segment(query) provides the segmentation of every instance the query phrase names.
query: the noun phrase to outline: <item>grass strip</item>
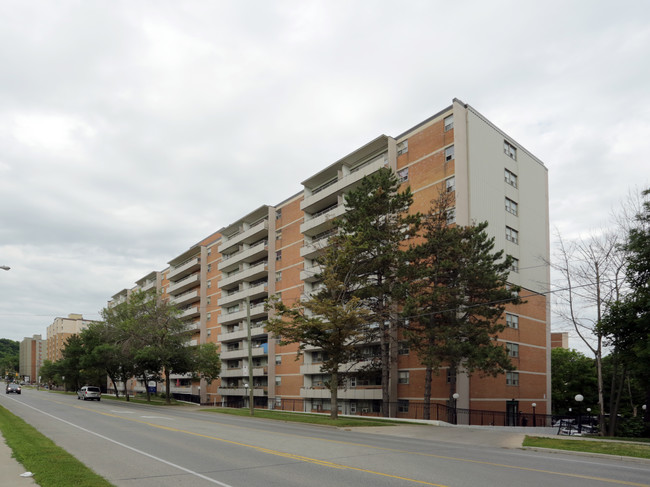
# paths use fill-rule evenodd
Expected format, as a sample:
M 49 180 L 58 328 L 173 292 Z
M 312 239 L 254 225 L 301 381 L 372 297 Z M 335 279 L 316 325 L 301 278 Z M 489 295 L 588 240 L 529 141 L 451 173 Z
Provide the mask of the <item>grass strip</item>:
M 637 443 L 620 441 L 588 439 L 564 439 L 526 436 L 523 443 L 524 447 L 534 447 L 556 449 L 570 451 L 582 452 L 650 459 L 650 445 L 641 442 Z
M 13 451 L 13 456 L 23 465 L 26 470 L 33 472 L 35 482 L 42 487 L 109 487 L 113 485 L 90 469 L 78 460 L 23 420 L 0 405 L 0 430 L 7 444 Z
M 368 417 L 360 418 L 340 417 L 336 420 L 332 420 L 328 415 L 289 412 L 273 410 L 255 409 L 254 413 L 254 417 L 284 421 L 315 424 L 342 427 L 384 426 L 400 424 L 406 424 L 403 422 Z M 250 417 L 250 413 L 248 408 L 243 409 L 229 408 L 209 408 L 201 411 Z

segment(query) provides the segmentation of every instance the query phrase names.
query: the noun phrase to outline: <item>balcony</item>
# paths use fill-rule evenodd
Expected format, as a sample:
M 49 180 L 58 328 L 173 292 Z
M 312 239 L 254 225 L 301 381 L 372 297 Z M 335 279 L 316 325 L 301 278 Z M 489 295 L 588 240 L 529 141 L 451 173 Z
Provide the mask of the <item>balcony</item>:
M 361 387 L 342 389 L 338 389 L 338 398 L 341 399 L 369 400 L 382 400 L 382 390 L 381 386 L 361 386 Z M 328 388 L 301 388 L 300 392 L 300 396 L 304 398 L 329 399 L 331 398 L 331 394 Z
M 235 269 L 242 262 L 253 262 L 259 260 L 268 255 L 268 248 L 266 240 L 259 243 L 253 246 L 232 254 L 223 254 L 223 260 L 218 264 L 218 269 L 223 272 Z
M 220 359 L 223 360 L 248 358 L 248 347 L 244 347 L 239 349 L 227 351 L 222 351 L 220 355 Z M 252 347 L 252 357 L 260 357 L 268 355 L 268 347 Z
M 217 393 L 223 396 L 241 396 L 248 397 L 249 393 L 248 388 L 242 387 L 219 387 Z M 254 387 L 253 391 L 254 397 L 262 397 L 268 395 L 268 387 L 264 386 L 265 387 Z
M 200 329 L 200 321 L 195 321 L 186 325 L 186 330 L 191 332 L 196 331 Z
M 241 291 L 226 295 L 222 297 L 218 301 L 218 305 L 223 307 L 229 304 L 244 300 L 248 297 L 252 300 L 258 298 L 262 297 L 266 297 L 268 293 L 268 288 L 266 282 L 253 287 L 250 287 Z
M 323 374 L 322 369 L 322 363 L 315 363 L 313 364 L 301 365 L 300 368 L 300 374 L 303 375 L 316 375 Z
M 319 277 L 316 277 L 323 271 L 320 265 L 315 266 L 311 266 L 306 268 L 300 272 L 300 279 L 304 282 L 314 282 L 319 280 Z
M 197 272 L 196 274 L 190 275 L 184 278 L 169 285 L 167 292 L 171 295 L 179 294 L 191 288 L 196 287 L 200 285 L 200 276 Z
M 309 218 L 305 215 L 305 221 L 301 224 L 300 229 L 301 233 L 308 235 L 315 235 L 331 228 L 332 228 L 332 220 L 344 214 L 345 212 L 345 204 L 340 204 L 334 207 L 330 207 L 325 211 L 321 211 L 313 215 Z
M 268 275 L 268 266 L 267 262 L 262 262 L 260 263 L 242 270 L 233 275 L 223 278 L 218 281 L 218 285 L 220 288 L 224 288 L 232 284 L 242 281 L 253 281 L 264 277 Z
M 182 311 L 182 312 L 179 316 L 179 318 L 183 319 L 192 318 L 200 315 L 200 311 L 198 306 L 192 306 L 188 308 Z
M 336 181 L 329 181 L 313 189 L 306 188 L 305 197 L 300 206 L 303 211 L 310 213 L 322 205 L 324 201 L 331 202 L 332 198 L 349 191 L 365 177 L 375 172 L 387 164 L 387 153 L 382 153 L 358 165 L 352 165 L 348 162 L 341 164 L 341 170 L 343 174 Z
M 224 325 L 222 324 L 234 323 L 239 322 L 246 319 L 247 313 L 245 308 L 238 311 L 230 313 L 222 313 L 218 318 L 218 323 Z M 267 315 L 264 304 L 260 304 L 255 306 L 251 306 L 250 313 L 251 319 L 266 317 Z
M 233 378 L 248 377 L 248 373 L 247 369 L 241 368 L 235 368 L 220 372 L 220 378 Z M 265 377 L 268 373 L 268 366 L 261 367 L 253 367 L 253 377 Z
M 252 243 L 259 240 L 268 234 L 268 219 L 262 219 L 253 223 L 249 228 L 232 235 L 226 240 L 219 245 L 218 250 L 221 253 L 229 249 L 242 243 Z
M 242 329 L 228 333 L 227 332 L 219 334 L 218 337 L 219 342 L 223 342 L 239 340 L 245 339 L 248 335 L 248 331 L 244 323 Z M 264 326 L 258 326 L 251 329 L 251 338 L 262 336 L 267 334 Z
M 199 290 L 198 289 L 173 297 L 170 301 L 171 303 L 179 307 L 183 307 L 192 303 L 200 300 Z
M 303 246 L 300 250 L 300 256 L 306 259 L 313 259 L 319 256 L 327 246 L 328 240 L 327 238 L 322 238 L 318 240 L 313 240 L 309 242 L 305 239 Z
M 199 270 L 201 265 L 200 257 L 194 257 L 177 266 L 170 268 L 167 277 L 170 281 L 171 280 L 179 279 L 183 277 Z

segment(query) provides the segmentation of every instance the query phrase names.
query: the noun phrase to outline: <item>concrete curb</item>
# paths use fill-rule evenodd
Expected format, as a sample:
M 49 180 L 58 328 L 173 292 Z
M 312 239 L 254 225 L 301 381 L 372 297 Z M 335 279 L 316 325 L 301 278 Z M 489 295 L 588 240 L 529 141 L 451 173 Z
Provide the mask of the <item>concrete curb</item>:
M 650 459 L 634 457 L 615 455 L 587 452 L 582 452 L 570 450 L 554 449 L 538 447 L 534 447 L 522 446 L 520 449 L 525 450 L 537 451 L 543 453 L 568 454 L 578 456 L 605 459 L 610 459 L 622 461 L 630 463 L 638 463 L 648 465 L 650 465 Z

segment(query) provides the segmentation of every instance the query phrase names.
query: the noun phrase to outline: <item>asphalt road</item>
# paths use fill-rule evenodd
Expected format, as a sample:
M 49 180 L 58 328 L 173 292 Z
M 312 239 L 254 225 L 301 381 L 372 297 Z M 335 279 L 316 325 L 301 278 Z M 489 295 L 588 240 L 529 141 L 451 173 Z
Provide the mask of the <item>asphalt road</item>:
M 380 428 L 341 429 L 214 414 L 194 408 L 153 407 L 107 400 L 88 402 L 78 401 L 75 396 L 25 389 L 22 395 L 0 395 L 0 404 L 25 420 L 116 486 L 122 487 L 209 486 L 302 486 L 306 485 L 375 487 L 427 485 L 457 487 L 524 486 L 650 486 L 650 464 L 573 455 L 520 450 L 521 434 L 417 425 Z

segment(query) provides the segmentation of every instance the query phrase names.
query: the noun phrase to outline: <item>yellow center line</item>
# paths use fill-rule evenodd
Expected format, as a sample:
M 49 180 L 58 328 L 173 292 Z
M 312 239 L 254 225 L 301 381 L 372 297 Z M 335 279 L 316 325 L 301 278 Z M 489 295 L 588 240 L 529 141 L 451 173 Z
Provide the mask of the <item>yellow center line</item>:
M 439 455 L 427 453 L 381 447 L 358 443 L 334 440 L 280 433 L 285 436 L 291 436 L 335 443 L 350 446 L 355 446 L 396 453 L 422 456 L 446 460 L 497 467 L 506 469 L 526 471 L 551 475 L 595 481 L 612 484 L 636 487 L 650 487 L 650 484 L 646 484 L 586 475 L 558 472 L 542 469 L 503 464 L 491 462 Z M 439 487 L 447 487 L 442 485 L 365 469 L 338 464 L 313 458 L 296 455 L 266 448 L 193 432 L 156 424 L 136 419 L 99 411 L 81 406 L 75 407 L 107 416 L 135 422 L 156 428 L 186 434 L 253 449 L 265 453 L 333 468 L 352 470 L 421 484 Z M 243 427 L 245 429 L 256 429 Z

